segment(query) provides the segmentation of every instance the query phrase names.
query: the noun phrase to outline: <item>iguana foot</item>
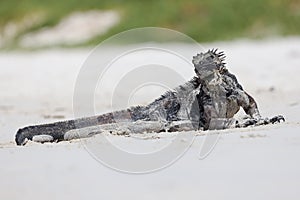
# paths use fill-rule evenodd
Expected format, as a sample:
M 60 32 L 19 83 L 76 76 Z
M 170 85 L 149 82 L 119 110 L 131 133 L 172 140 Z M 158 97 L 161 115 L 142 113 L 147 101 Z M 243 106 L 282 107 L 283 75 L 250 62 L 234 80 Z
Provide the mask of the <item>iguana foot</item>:
M 241 122 L 237 121 L 236 126 L 236 128 L 242 128 L 252 126 L 257 124 L 258 122 L 258 120 L 253 118 L 246 118 L 248 119 L 243 119 L 243 121 Z
M 277 115 L 279 116 L 275 116 L 269 120 L 271 122 L 269 123 L 275 124 L 273 123 L 278 123 L 285 122 L 285 118 L 281 115 Z
M 237 122 L 236 127 L 239 128 L 253 126 L 258 126 L 262 125 L 273 124 L 278 123 L 285 122 L 285 118 L 281 115 L 277 115 L 279 116 L 275 116 L 270 119 L 268 118 L 254 119 L 256 118 L 245 117 L 242 122 Z

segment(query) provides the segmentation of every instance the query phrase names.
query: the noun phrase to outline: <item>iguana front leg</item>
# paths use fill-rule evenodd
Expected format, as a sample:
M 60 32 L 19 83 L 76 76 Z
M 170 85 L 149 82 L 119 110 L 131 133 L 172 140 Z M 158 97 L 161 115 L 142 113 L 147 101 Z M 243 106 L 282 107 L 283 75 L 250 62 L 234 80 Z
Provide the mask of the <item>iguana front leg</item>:
M 219 99 L 218 102 L 212 101 L 202 101 L 203 105 L 203 115 L 201 120 L 204 130 L 209 130 L 233 128 L 243 127 L 264 125 L 269 124 L 273 124 L 278 122 L 285 121 L 284 117 L 280 115 L 270 118 L 263 118 L 260 114 L 256 103 L 253 97 L 248 94 L 242 90 L 237 89 L 232 95 L 226 98 L 226 100 Z M 232 117 L 238 112 L 240 106 L 243 108 L 247 115 L 247 117 L 241 120 L 238 120 Z M 221 106 L 226 110 L 226 114 L 220 111 Z M 216 103 L 218 104 L 216 107 Z
M 269 124 L 273 124 L 283 122 L 285 121 L 285 119 L 282 115 L 278 115 L 271 118 L 262 118 L 258 119 L 247 117 L 237 122 L 236 127 L 238 128 L 242 127 L 255 126 L 265 125 Z
M 247 93 L 243 91 L 239 93 L 239 103 L 242 108 L 243 108 L 247 115 L 251 116 L 247 118 L 245 118 L 241 121 L 237 122 L 236 127 L 241 127 L 256 126 L 269 124 L 280 123 L 282 120 L 284 123 L 285 119 L 282 115 L 278 115 L 271 118 L 264 118 L 260 115 L 257 104 L 253 97 L 251 96 Z

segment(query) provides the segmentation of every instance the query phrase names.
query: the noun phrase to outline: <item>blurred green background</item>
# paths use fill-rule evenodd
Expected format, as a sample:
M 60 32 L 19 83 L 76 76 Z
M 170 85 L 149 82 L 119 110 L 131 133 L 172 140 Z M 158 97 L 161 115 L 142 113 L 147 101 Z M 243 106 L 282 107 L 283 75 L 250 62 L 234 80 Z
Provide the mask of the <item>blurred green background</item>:
M 138 27 L 151 26 L 170 28 L 184 33 L 191 37 L 199 42 L 207 42 L 219 40 L 229 40 L 237 38 L 261 38 L 271 36 L 299 35 L 300 31 L 300 0 L 187 0 L 183 1 L 169 0 L 157 1 L 159 0 L 148 0 L 144 1 L 140 0 L 67 0 L 56 1 L 46 0 L 0 0 L 0 34 L 7 23 L 20 21 L 26 16 L 38 13 L 43 16 L 43 20 L 36 24 L 17 33 L 6 46 L 15 47 L 20 37 L 25 34 L 46 27 L 50 27 L 55 25 L 64 17 L 75 11 L 82 11 L 99 9 L 102 10 L 116 10 L 120 15 L 120 22 L 104 34 L 95 37 L 76 46 L 97 44 L 104 39 L 110 36 L 125 30 Z

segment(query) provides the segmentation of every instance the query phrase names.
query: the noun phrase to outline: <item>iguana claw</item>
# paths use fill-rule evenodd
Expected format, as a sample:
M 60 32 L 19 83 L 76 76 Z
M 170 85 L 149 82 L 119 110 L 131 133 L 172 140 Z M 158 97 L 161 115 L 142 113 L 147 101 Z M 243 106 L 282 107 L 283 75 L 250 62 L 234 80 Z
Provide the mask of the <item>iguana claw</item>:
M 285 122 L 285 118 L 281 115 L 277 115 L 279 116 L 276 116 L 270 119 L 270 123 L 275 124 L 273 123 L 278 123 Z

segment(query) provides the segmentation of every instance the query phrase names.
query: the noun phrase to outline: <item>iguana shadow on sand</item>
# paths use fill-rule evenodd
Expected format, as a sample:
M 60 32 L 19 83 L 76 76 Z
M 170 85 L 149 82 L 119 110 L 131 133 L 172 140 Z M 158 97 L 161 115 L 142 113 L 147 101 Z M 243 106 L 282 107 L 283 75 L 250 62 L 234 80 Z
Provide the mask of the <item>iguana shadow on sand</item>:
M 194 70 L 197 75 L 186 83 L 177 87 L 173 91 L 169 91 L 148 105 L 131 107 L 125 110 L 90 117 L 47 124 L 28 126 L 18 130 L 15 139 L 17 145 L 25 145 L 28 140 L 40 142 L 55 142 L 73 139 L 87 137 L 106 131 L 112 132 L 117 131 L 122 133 L 167 132 L 197 130 L 204 130 L 235 128 L 251 126 L 256 126 L 284 121 L 284 117 L 280 115 L 270 118 L 263 118 L 260 114 L 256 102 L 242 87 L 238 82 L 236 77 L 226 69 L 224 61 L 225 57 L 223 52 L 217 52 L 217 50 L 210 50 L 205 53 L 200 53 L 193 57 Z M 94 132 L 80 134 L 80 132 L 75 134 L 71 131 L 80 128 L 90 127 L 96 125 L 98 131 Z M 247 115 L 243 120 L 237 120 L 232 117 L 239 111 L 241 106 Z

